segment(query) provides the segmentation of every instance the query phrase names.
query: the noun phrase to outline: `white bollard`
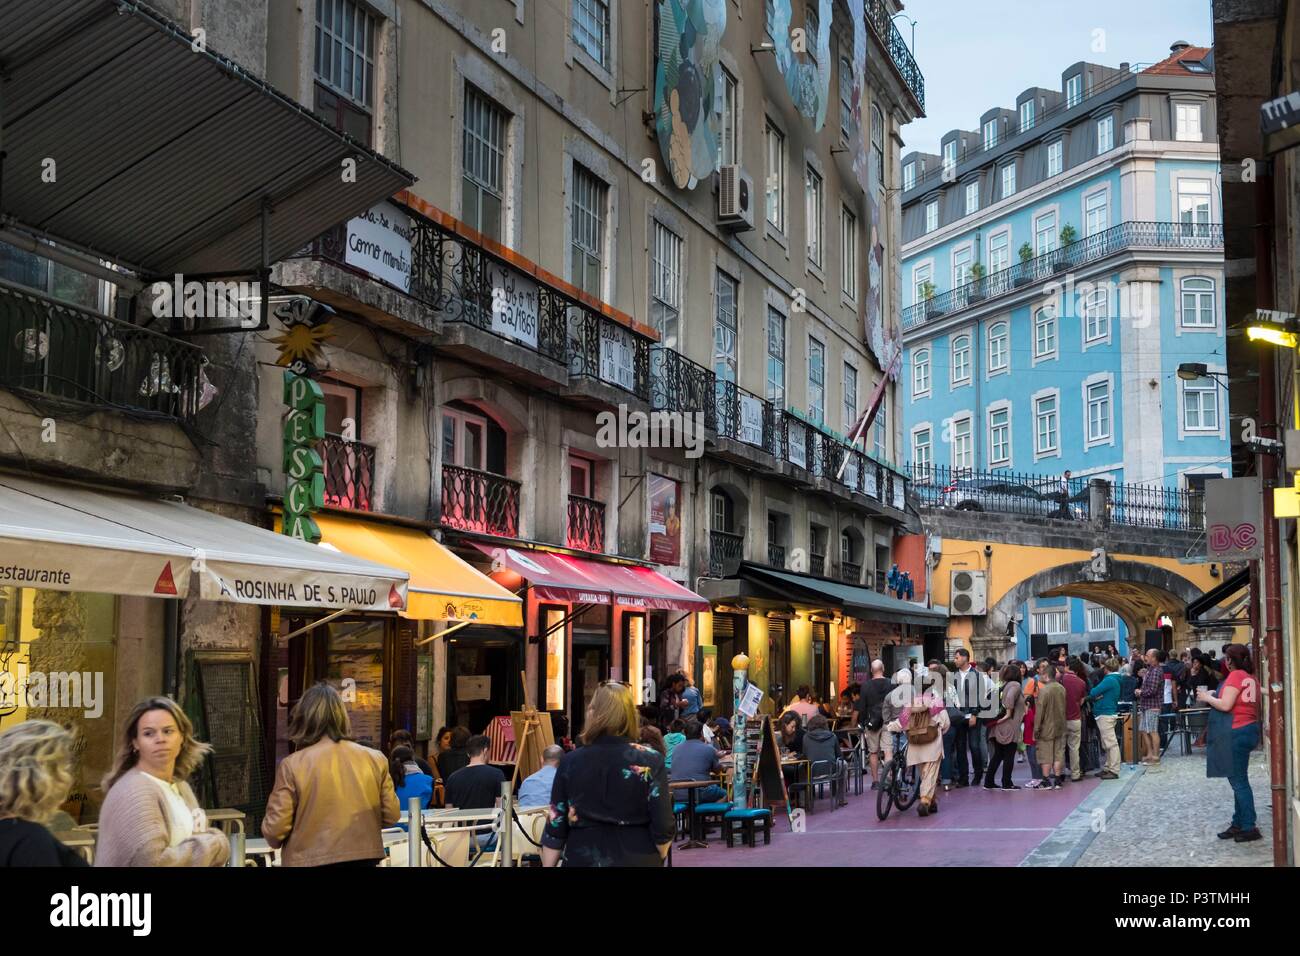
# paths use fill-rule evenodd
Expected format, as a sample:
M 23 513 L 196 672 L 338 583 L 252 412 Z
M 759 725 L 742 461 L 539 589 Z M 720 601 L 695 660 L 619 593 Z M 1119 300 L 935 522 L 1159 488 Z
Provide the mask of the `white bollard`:
M 242 868 L 245 864 L 245 835 L 241 830 L 237 830 L 228 835 L 230 847 L 230 854 L 228 866 Z
M 413 867 L 421 866 L 420 828 L 423 824 L 422 817 L 422 811 L 419 797 L 413 796 L 408 799 L 408 866 Z
M 502 867 L 512 867 L 513 811 L 513 799 L 511 783 L 508 779 L 502 785 L 502 825 L 499 836 L 498 858 Z

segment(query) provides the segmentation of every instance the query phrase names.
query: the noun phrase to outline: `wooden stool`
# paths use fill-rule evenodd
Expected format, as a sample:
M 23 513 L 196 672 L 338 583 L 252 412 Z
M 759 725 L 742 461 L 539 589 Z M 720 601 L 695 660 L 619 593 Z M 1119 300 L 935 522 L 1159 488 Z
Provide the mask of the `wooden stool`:
M 771 809 L 762 808 L 750 808 L 748 809 L 733 809 L 725 814 L 723 820 L 724 834 L 728 848 L 733 847 L 736 830 L 735 825 L 738 821 L 741 827 L 742 843 L 750 847 L 756 847 L 756 827 L 758 822 L 762 820 L 764 845 L 770 845 L 772 818 Z

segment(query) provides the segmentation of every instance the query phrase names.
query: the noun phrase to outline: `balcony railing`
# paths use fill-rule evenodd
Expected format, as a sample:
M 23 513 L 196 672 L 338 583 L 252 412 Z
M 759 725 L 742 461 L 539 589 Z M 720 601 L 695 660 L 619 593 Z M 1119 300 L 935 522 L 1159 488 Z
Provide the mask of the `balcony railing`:
M 735 573 L 743 558 L 743 535 L 719 530 L 711 530 L 709 541 L 709 574 L 713 577 L 725 577 Z
M 193 422 L 202 390 L 201 368 L 205 360 L 202 348 L 157 332 L 41 296 L 9 283 L 0 282 L 0 386 L 28 391 L 52 398 Z
M 826 560 L 824 555 L 810 552 L 810 562 L 809 573 L 816 576 L 825 576 L 825 566 Z
M 702 415 L 705 429 L 717 430 L 717 397 L 714 372 L 688 359 L 675 350 L 659 345 L 650 347 L 650 402 L 652 410 Z
M 517 537 L 519 531 L 520 483 L 499 475 L 466 467 L 444 464 L 442 471 L 442 524 L 460 530 L 505 537 Z
M 330 506 L 365 511 L 372 511 L 375 447 L 360 442 L 343 440 L 340 436 L 328 435 L 319 445 L 324 467 L 325 491 L 325 503 Z
M 568 312 L 569 368 L 571 377 L 594 379 L 616 387 L 648 402 L 651 397 L 649 366 L 650 340 L 626 328 L 606 315 L 575 305 Z
M 770 403 L 731 381 L 715 381 L 717 434 L 757 448 L 776 455 L 775 435 L 773 428 L 775 410 Z
M 786 568 L 786 549 L 784 545 L 769 543 L 767 547 L 768 560 L 768 564 L 777 568 Z
M 925 87 L 924 78 L 901 34 L 891 19 L 889 10 L 883 0 L 866 0 L 865 5 L 866 20 L 882 45 L 888 52 L 896 71 L 915 99 L 923 115 L 925 108 Z
M 841 560 L 839 567 L 839 579 L 847 583 L 860 584 L 862 577 L 862 564 L 853 562 Z
M 877 569 L 874 574 L 874 585 L 877 592 L 883 594 L 887 592 L 887 575 L 885 571 Z
M 568 531 L 567 540 L 569 548 L 593 552 L 600 552 L 604 551 L 605 533 L 605 504 L 600 501 L 582 496 L 570 494 L 568 504 Z
M 1126 222 L 1075 241 L 1068 246 L 1055 249 L 912 305 L 903 310 L 903 328 L 908 330 L 1031 284 L 1050 281 L 1053 276 L 1105 258 L 1129 248 L 1166 248 L 1211 250 L 1223 247 L 1223 225 L 1217 223 L 1145 222 Z

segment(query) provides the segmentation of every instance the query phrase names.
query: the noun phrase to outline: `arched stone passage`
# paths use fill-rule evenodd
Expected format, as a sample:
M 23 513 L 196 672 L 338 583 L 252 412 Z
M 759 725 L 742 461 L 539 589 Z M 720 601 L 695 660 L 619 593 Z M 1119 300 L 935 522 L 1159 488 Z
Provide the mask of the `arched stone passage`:
M 1062 596 L 1083 598 L 1110 609 L 1123 619 L 1132 641 L 1140 645 L 1145 628 L 1152 626 L 1158 614 L 1167 613 L 1173 622 L 1175 646 L 1186 643 L 1190 634 L 1184 609 L 1188 602 L 1202 595 L 1202 590 L 1190 580 L 1163 567 L 1142 562 L 1110 560 L 1104 580 L 1095 580 L 1090 561 L 1073 562 L 1045 569 L 1017 583 L 992 605 L 973 638 L 973 643 L 984 646 L 983 651 L 997 656 L 1006 646 L 1008 625 L 1020 605 L 1035 596 Z

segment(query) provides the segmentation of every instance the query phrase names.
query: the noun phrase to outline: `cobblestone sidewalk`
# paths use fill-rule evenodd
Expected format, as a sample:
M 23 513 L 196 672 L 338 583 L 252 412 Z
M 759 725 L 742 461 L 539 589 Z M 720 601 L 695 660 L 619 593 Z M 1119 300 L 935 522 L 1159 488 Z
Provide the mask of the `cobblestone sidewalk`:
M 1097 834 L 1075 866 L 1163 866 L 1186 867 L 1239 866 L 1271 867 L 1272 863 L 1269 774 L 1264 751 L 1256 751 L 1250 762 L 1250 780 L 1255 799 L 1262 840 L 1244 844 L 1217 839 L 1216 834 L 1227 827 L 1232 817 L 1232 791 L 1226 779 L 1208 779 L 1205 775 L 1205 758 L 1202 752 L 1187 756 L 1166 755 L 1158 772 L 1145 772 L 1108 821 L 1104 832 Z

